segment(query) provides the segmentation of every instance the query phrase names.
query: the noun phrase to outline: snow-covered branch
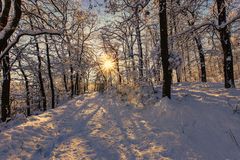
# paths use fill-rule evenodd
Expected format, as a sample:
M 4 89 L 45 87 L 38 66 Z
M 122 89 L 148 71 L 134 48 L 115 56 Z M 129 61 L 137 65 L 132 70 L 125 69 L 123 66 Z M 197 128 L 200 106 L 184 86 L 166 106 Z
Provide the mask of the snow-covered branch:
M 10 43 L 8 45 L 5 49 L 1 54 L 0 57 L 0 61 L 1 61 L 6 53 L 8 53 L 11 48 L 18 43 L 18 42 L 22 36 L 34 36 L 46 34 L 55 35 L 61 35 L 61 32 L 59 31 L 44 29 L 45 30 L 31 31 L 32 30 L 21 31 L 14 40 Z
M 188 33 L 191 33 L 204 27 L 208 27 L 211 26 L 217 29 L 218 30 L 219 30 L 226 27 L 227 26 L 228 26 L 240 19 L 240 13 L 238 13 L 238 14 L 227 22 L 222 24 L 223 25 L 218 25 L 216 20 L 215 22 L 214 20 L 201 23 L 202 24 L 194 25 L 192 26 L 179 33 L 176 34 L 171 37 L 168 38 L 174 38 L 184 35 Z
M 11 4 L 11 8 L 7 8 L 10 10 L 12 9 L 13 10 L 11 14 L 13 15 L 9 17 L 9 13 L 6 13 L 6 15 L 1 15 L 3 16 L 7 16 L 6 20 L 5 18 L 4 18 L 0 20 L 4 22 L 0 22 L 0 28 L 1 26 L 0 33 L 0 44 L 2 44 L 6 43 L 15 30 L 21 17 L 22 12 L 20 7 L 21 5 L 21 0 L 15 0 L 17 1 L 11 0 Z M 10 1 L 8 2 L 9 4 L 10 2 Z M 7 2 L 5 3 L 7 4 Z M 8 7 L 10 7 L 9 5 Z M 5 24 L 2 24 L 3 23 Z
M 238 12 L 238 14 L 230 20 L 228 22 L 221 24 L 223 25 L 217 26 L 217 29 L 221 29 L 226 27 L 226 26 L 230 25 L 240 19 L 240 12 Z
M 169 38 L 173 39 L 171 38 L 176 38 L 186 34 L 189 33 L 191 33 L 204 27 L 213 26 L 217 27 L 216 26 L 216 23 L 214 21 L 211 21 L 207 22 L 197 25 L 192 26 L 186 29 L 181 32 L 169 37 Z

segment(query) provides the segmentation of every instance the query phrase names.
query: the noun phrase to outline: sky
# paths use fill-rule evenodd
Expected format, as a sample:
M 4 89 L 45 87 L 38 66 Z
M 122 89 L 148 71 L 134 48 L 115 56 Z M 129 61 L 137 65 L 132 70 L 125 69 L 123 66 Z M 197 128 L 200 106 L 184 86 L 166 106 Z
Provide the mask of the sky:
M 99 18 L 100 22 L 99 26 L 104 25 L 110 21 L 112 21 L 114 19 L 114 15 L 112 15 L 108 13 L 106 13 L 104 9 L 105 9 L 104 6 L 104 0 L 82 0 L 82 8 L 88 10 L 92 11 L 92 12 L 97 14 Z
M 104 3 L 104 0 L 82 0 L 82 2 L 83 8 L 88 9 L 91 7 L 96 10 L 103 10 L 103 7 L 100 6 Z

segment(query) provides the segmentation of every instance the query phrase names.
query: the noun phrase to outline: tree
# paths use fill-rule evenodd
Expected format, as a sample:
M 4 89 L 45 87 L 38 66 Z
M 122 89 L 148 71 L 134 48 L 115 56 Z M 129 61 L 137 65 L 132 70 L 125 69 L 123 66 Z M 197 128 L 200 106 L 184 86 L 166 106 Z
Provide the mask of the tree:
M 218 31 L 219 31 L 222 48 L 224 56 L 224 72 L 225 84 L 225 88 L 235 88 L 234 78 L 233 59 L 232 48 L 230 38 L 230 29 L 228 25 L 226 25 L 227 21 L 226 5 L 226 1 L 224 0 L 216 0 L 218 12 L 218 23 L 219 27 Z
M 27 116 L 30 116 L 31 115 L 30 104 L 30 93 L 29 84 L 29 80 L 27 74 L 26 74 L 24 69 L 23 69 L 21 61 L 21 57 L 19 57 L 18 62 L 19 67 L 25 82 L 26 97 L 27 112 Z
M 166 0 L 159 0 L 159 9 L 160 27 L 160 40 L 161 54 L 163 70 L 163 82 L 162 97 L 166 97 L 171 98 L 171 91 L 172 75 L 172 71 L 169 67 L 169 60 L 168 41 L 168 34 L 167 9 L 167 4 Z
M 200 11 L 202 6 L 205 1 L 206 0 L 199 0 L 191 3 L 191 5 L 189 5 L 186 7 L 182 9 L 181 14 L 188 19 L 187 20 L 189 26 L 194 28 L 194 25 L 196 25 L 196 22 L 202 19 L 204 19 L 204 16 L 202 16 Z M 196 44 L 198 51 L 200 63 L 200 69 L 201 73 L 200 74 L 200 78 L 202 82 L 207 82 L 206 67 L 206 65 L 204 51 L 202 40 L 199 32 L 197 30 L 193 32 L 193 38 Z M 180 3 L 176 4 L 180 7 L 181 7 L 181 4 Z M 185 4 L 184 2 L 183 4 Z
M 48 74 L 50 82 L 51 94 L 51 105 L 52 109 L 55 108 L 55 91 L 53 79 L 52 73 L 52 69 L 50 68 L 52 68 L 51 64 L 50 53 L 49 49 L 48 38 L 46 34 L 45 36 L 45 40 L 46 44 L 45 42 L 46 48 L 47 64 Z
M 2 54 L 6 47 L 9 39 L 14 32 L 20 20 L 21 16 L 21 0 L 3 0 L 5 1 L 0 1 L 0 9 L 2 12 L 0 19 L 0 53 Z M 2 91 L 2 95 L 1 99 L 2 103 L 1 105 L 2 121 L 5 122 L 8 117 L 9 119 L 11 114 L 10 99 L 10 85 L 11 79 L 10 81 L 11 76 L 10 75 L 9 52 L 8 52 L 3 56 L 2 60 L 3 66 L 3 76 Z

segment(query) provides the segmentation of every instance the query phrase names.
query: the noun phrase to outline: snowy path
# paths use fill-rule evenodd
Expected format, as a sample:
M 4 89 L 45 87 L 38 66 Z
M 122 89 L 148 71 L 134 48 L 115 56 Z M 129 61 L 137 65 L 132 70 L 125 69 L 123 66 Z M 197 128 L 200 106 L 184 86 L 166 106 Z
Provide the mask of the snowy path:
M 128 159 L 164 159 L 185 160 L 189 159 L 220 160 L 238 160 L 240 156 L 240 147 L 236 144 L 240 142 L 240 115 L 236 114 L 233 115 L 231 110 L 223 105 L 205 102 L 209 105 L 190 97 L 176 98 L 172 101 L 165 99 L 154 105 L 141 109 L 133 107 L 114 98 L 96 94 L 89 95 L 78 97 L 61 107 L 38 116 L 31 117 L 28 122 L 8 130 L 0 133 L 0 160 L 11 159 L 28 159 L 41 160 L 48 159 L 55 160 L 60 159 L 64 160 L 79 159 L 109 160 Z M 197 95 L 203 98 L 201 94 Z

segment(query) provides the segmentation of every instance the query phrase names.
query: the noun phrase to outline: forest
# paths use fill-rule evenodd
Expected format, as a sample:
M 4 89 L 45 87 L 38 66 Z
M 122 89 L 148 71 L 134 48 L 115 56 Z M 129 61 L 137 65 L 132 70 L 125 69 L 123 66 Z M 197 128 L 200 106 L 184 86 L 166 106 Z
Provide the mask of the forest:
M 238 160 L 240 156 L 240 7 L 240 0 L 0 0 L 0 114 L 0 141 L 5 143 L 0 144 L 0 159 L 31 159 L 35 160 L 52 159 L 106 159 L 112 160 L 116 159 L 185 160 L 191 159 L 202 160 Z

